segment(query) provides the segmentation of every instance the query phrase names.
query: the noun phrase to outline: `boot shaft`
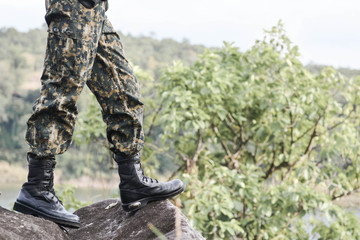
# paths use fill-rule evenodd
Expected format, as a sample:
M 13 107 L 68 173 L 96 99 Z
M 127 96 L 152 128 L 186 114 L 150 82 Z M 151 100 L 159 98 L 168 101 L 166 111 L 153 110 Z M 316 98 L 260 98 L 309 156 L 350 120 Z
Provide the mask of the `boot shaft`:
M 28 181 L 25 185 L 31 185 L 39 187 L 43 190 L 45 190 L 53 192 L 53 180 L 54 176 L 53 172 L 56 165 L 55 157 L 43 159 L 39 159 L 28 156 L 28 166 L 29 170 L 28 175 Z
M 41 159 L 28 156 L 28 165 L 29 169 L 28 178 L 28 182 L 24 183 L 17 199 L 14 205 L 14 210 L 27 214 L 38 216 L 52 221 L 65 226 L 75 227 L 77 228 L 80 226 L 79 217 L 71 213 L 67 212 L 62 203 L 55 194 L 53 187 L 53 173 L 56 163 L 54 157 Z
M 120 190 L 120 194 L 122 205 L 125 211 L 135 211 L 147 205 L 148 202 L 167 199 L 180 193 L 184 190 L 185 186 L 180 180 L 174 180 L 167 182 L 159 182 L 158 180 L 145 176 L 141 166 L 140 159 L 140 154 L 137 154 L 131 157 L 127 157 L 116 155 L 114 155 L 114 159 L 118 164 L 118 172 L 121 180 L 119 186 Z
M 158 183 L 158 181 L 149 177 L 145 176 L 144 172 L 141 165 L 140 157 L 140 153 L 136 153 L 138 154 L 136 154 L 132 156 L 123 157 L 125 156 L 114 155 L 114 160 L 117 162 L 118 166 L 118 171 L 120 178 L 120 182 L 119 186 L 121 190 L 121 188 L 128 189 L 141 188 L 145 186 L 149 186 L 153 183 Z
M 114 160 L 118 165 L 118 171 L 119 175 L 126 174 L 130 174 L 130 172 L 132 173 L 136 171 L 135 165 L 136 163 L 140 163 L 140 155 L 139 153 L 132 156 L 125 156 L 114 154 Z
M 118 173 L 120 178 L 120 182 L 119 187 L 122 188 L 126 188 L 129 186 L 133 187 L 136 186 L 141 186 L 142 171 L 140 164 L 140 154 L 137 154 L 133 156 L 129 156 L 125 157 L 120 155 L 114 155 L 114 159 L 116 163 L 117 161 L 118 167 Z

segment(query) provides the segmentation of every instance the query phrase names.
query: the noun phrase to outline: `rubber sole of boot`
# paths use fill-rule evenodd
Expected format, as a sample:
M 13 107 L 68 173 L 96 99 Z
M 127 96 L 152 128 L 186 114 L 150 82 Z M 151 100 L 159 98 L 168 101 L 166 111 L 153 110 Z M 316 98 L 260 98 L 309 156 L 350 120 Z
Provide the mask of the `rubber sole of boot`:
M 122 204 L 123 210 L 127 212 L 131 212 L 136 211 L 144 207 L 150 202 L 164 200 L 170 198 L 179 194 L 184 191 L 185 187 L 185 185 L 181 186 L 183 187 L 175 191 L 165 195 L 161 195 L 153 196 L 145 198 L 140 199 L 136 201 L 130 203 Z
M 43 218 L 54 222 L 62 226 L 74 228 L 78 228 L 80 227 L 80 223 L 79 222 L 75 222 L 64 219 L 57 218 L 50 215 L 44 213 L 28 205 L 18 201 L 16 201 L 14 205 L 14 210 L 16 211 L 24 214 L 31 215 Z

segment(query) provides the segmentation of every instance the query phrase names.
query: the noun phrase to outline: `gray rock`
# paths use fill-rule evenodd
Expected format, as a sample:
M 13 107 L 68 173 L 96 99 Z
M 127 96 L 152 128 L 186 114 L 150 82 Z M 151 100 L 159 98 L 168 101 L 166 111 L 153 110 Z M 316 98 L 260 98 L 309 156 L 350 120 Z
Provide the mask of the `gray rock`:
M 0 207 L 0 239 L 13 240 L 19 240 L 23 239 L 32 240 L 47 240 L 51 239 L 56 240 L 64 240 L 69 238 L 61 228 L 56 224 L 52 222 L 36 217 L 30 215 L 26 215 L 15 213 Z
M 174 239 L 178 240 L 183 239 L 204 239 L 198 232 L 191 227 L 186 217 L 172 204 L 168 200 L 155 202 L 149 204 L 144 208 L 134 213 L 127 213 L 122 210 L 121 204 L 118 199 L 108 199 L 80 209 L 75 213 L 81 217 L 81 225 L 80 229 L 62 228 L 53 222 L 27 215 L 20 214 L 9 211 L 0 207 L 0 239 L 34 239 L 39 240 L 46 239 L 65 240 L 69 239 L 80 240 L 99 240 L 104 239 L 108 240 L 115 239 L 162 239 Z M 158 236 L 157 233 L 161 233 L 162 237 Z
M 128 213 L 124 212 L 118 199 L 102 201 L 78 210 L 76 214 L 80 216 L 82 226 L 78 229 L 69 229 L 69 236 L 73 239 L 82 240 L 99 239 L 160 239 L 149 226 L 155 226 L 157 230 L 163 234 L 167 239 L 204 239 L 201 235 L 190 226 L 186 217 L 172 204 L 168 200 L 155 202 L 149 204 L 135 213 Z

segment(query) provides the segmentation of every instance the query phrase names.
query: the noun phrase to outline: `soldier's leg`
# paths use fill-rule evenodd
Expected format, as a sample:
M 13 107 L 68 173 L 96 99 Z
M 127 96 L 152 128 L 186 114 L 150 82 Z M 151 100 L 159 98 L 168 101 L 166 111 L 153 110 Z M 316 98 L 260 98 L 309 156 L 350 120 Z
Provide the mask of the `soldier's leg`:
M 143 108 L 143 104 L 140 100 L 139 85 L 131 67 L 125 57 L 121 42 L 118 35 L 114 30 L 109 21 L 105 21 L 103 32 L 100 39 L 97 53 L 91 76 L 87 84 L 97 98 L 102 108 L 103 114 L 103 118 L 107 125 L 107 133 L 108 139 L 112 145 L 111 149 L 114 153 L 114 159 L 118 164 L 118 171 L 121 181 L 119 186 L 123 209 L 129 211 L 133 211 L 145 206 L 149 201 L 162 200 L 176 195 L 183 191 L 186 186 L 179 180 L 175 180 L 163 183 L 151 178 L 145 176 L 140 163 L 140 156 L 139 152 L 142 148 L 144 143 L 144 136 L 142 126 Z
M 142 125 L 143 119 L 143 104 L 140 99 L 140 93 L 139 84 L 130 65 L 124 55 L 124 52 L 118 35 L 113 29 L 109 21 L 106 19 L 102 34 L 99 41 L 99 45 L 91 77 L 87 82 L 88 86 L 95 95 L 102 108 L 103 118 L 107 125 L 107 136 L 110 143 L 112 144 L 111 149 L 115 154 L 133 155 L 142 149 L 144 142 L 144 135 Z
M 100 36 L 104 19 L 105 6 L 103 2 L 92 9 L 87 9 L 76 0 L 46 0 L 47 12 L 46 18 L 49 29 L 47 47 L 43 74 L 41 78 L 41 95 L 36 101 L 33 114 L 28 121 L 28 129 L 25 137 L 30 147 L 28 158 L 29 168 L 28 181 L 23 186 L 14 206 L 14 210 L 27 214 L 39 216 L 53 221 L 59 224 L 74 227 L 79 227 L 79 217 L 66 211 L 56 196 L 53 187 L 53 171 L 55 167 L 55 160 L 54 155 L 62 153 L 67 149 L 71 141 L 75 119 L 77 114 L 76 101 L 87 79 L 94 61 L 98 40 Z
M 34 106 L 34 112 L 27 122 L 28 126 L 26 134 L 26 140 L 30 147 L 29 151 L 30 155 L 42 158 L 51 156 L 65 152 L 70 145 L 76 117 L 78 112 L 76 106 L 77 100 L 91 71 L 104 19 L 104 2 L 92 9 L 87 9 L 77 1 L 67 0 L 48 0 L 47 4 L 48 40 L 43 73 L 41 79 L 41 94 Z

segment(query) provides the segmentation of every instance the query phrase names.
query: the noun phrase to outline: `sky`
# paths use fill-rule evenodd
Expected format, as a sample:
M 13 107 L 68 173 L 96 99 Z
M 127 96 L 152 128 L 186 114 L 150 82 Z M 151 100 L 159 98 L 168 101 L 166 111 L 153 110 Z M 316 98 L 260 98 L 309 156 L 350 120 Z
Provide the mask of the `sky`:
M 180 41 L 186 39 L 195 44 L 203 44 L 209 47 L 221 47 L 224 41 L 231 42 L 243 51 L 249 49 L 257 39 L 262 39 L 265 29 L 269 29 L 277 24 L 280 18 L 284 24 L 286 32 L 293 43 L 299 46 L 301 57 L 301 61 L 305 64 L 311 63 L 331 65 L 335 67 L 345 67 L 360 69 L 360 0 L 235 0 L 184 0 L 180 1 L 166 0 L 109 0 L 110 9 L 107 14 L 115 29 L 134 35 L 151 35 L 159 39 L 164 38 L 172 38 Z M 14 27 L 22 32 L 33 28 L 41 27 L 44 23 L 45 7 L 45 0 L 0 0 L 0 27 Z

